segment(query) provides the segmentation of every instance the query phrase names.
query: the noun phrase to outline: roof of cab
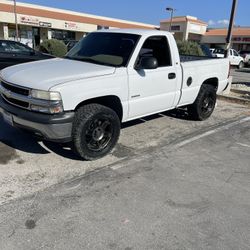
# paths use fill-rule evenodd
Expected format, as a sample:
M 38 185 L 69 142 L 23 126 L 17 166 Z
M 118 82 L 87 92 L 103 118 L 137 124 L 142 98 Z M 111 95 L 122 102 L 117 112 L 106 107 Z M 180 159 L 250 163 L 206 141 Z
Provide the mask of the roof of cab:
M 134 34 L 143 36 L 144 35 L 148 36 L 153 35 L 165 35 L 170 33 L 166 31 L 157 30 L 143 29 L 101 29 L 103 30 L 94 31 L 96 32 L 113 33 L 121 33 Z

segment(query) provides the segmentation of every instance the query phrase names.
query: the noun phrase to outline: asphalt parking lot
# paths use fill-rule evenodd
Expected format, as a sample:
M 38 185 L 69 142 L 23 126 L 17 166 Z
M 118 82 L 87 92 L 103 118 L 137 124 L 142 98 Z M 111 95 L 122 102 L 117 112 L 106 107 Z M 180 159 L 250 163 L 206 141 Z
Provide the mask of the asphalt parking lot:
M 250 87 L 250 69 L 249 67 L 247 68 L 239 69 L 235 69 L 235 68 L 231 70 L 231 74 L 233 77 L 233 83 L 238 84 L 236 83 L 244 84 L 249 87 Z
M 93 163 L 78 161 L 70 152 L 55 145 L 38 143 L 26 134 L 9 127 L 1 122 L 1 161 L 0 170 L 1 176 L 0 237 L 1 249 L 122 249 L 126 250 L 143 249 L 233 249 L 250 249 L 250 201 L 249 197 L 250 187 L 249 177 L 250 171 L 250 117 L 249 109 L 239 105 L 219 101 L 216 111 L 209 121 L 201 122 L 190 121 L 181 111 L 170 112 L 146 118 L 125 126 L 118 146 L 112 155 Z
M 246 107 L 234 104 L 226 103 L 219 101 L 215 113 L 209 120 L 202 122 L 190 121 L 184 112 L 180 111 L 168 112 L 161 114 L 148 117 L 124 125 L 118 145 L 112 154 L 102 159 L 92 162 L 85 162 L 75 157 L 75 156 L 68 147 L 64 147 L 57 144 L 45 142 L 38 142 L 28 134 L 11 127 L 0 120 L 0 188 L 0 205 L 14 199 L 22 197 L 44 189 L 53 185 L 85 174 L 91 171 L 111 165 L 117 164 L 150 152 L 157 151 L 163 146 L 182 141 L 184 137 L 196 135 L 211 128 L 240 118 L 247 115 L 249 111 Z

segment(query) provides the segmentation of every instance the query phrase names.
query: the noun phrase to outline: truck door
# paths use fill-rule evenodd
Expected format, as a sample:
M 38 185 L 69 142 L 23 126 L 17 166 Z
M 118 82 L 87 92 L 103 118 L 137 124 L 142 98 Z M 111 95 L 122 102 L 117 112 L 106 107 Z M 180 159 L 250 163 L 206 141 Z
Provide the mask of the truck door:
M 176 68 L 172 60 L 170 47 L 166 36 L 153 36 L 146 39 L 135 62 L 138 63 L 142 57 L 153 57 L 157 59 L 158 63 L 158 68 L 154 69 L 143 69 L 137 70 L 134 68 L 128 68 L 129 86 L 129 119 L 135 118 L 141 116 L 159 112 L 173 107 L 177 89 L 177 75 Z
M 234 50 L 233 49 L 234 63 L 235 65 L 239 65 L 241 61 L 241 58 L 239 54 Z
M 238 65 L 239 64 L 239 60 L 240 56 L 239 58 L 237 52 L 232 49 L 230 51 L 230 56 L 229 57 L 231 65 Z

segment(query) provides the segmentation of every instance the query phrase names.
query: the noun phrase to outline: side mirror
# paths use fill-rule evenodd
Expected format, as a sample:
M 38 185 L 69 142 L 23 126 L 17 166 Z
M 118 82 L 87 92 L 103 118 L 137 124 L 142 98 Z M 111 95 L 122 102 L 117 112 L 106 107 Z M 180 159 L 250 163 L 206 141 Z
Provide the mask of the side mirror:
M 158 62 L 156 58 L 154 57 L 141 57 L 138 63 L 135 67 L 136 70 L 147 69 L 154 69 L 158 68 Z

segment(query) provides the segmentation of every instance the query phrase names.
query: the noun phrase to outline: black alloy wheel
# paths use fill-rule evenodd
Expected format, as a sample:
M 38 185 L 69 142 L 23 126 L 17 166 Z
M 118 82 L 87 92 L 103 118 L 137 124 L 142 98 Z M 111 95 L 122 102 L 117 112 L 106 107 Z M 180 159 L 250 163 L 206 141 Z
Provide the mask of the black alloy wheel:
M 112 138 L 114 131 L 112 123 L 108 117 L 104 117 L 95 120 L 91 122 L 89 127 L 86 131 L 85 138 L 89 150 L 98 151 L 96 152 L 103 150 L 108 145 Z
M 119 138 L 120 132 L 120 120 L 118 116 L 115 111 L 105 106 L 98 104 L 88 104 L 79 108 L 76 112 L 73 124 L 72 133 L 72 148 L 77 155 L 86 160 L 95 160 L 105 156 L 112 151 L 116 144 Z
M 202 121 L 208 119 L 212 114 L 214 110 L 216 104 L 217 96 L 216 91 L 216 87 L 212 85 L 208 84 L 203 84 L 201 87 L 200 91 L 194 103 L 188 106 L 188 110 L 189 114 L 192 119 Z

